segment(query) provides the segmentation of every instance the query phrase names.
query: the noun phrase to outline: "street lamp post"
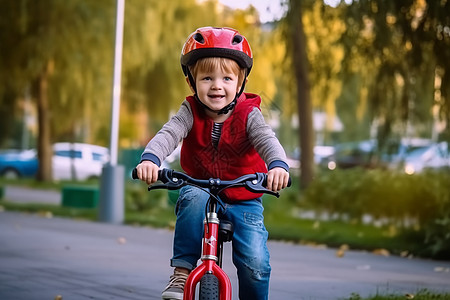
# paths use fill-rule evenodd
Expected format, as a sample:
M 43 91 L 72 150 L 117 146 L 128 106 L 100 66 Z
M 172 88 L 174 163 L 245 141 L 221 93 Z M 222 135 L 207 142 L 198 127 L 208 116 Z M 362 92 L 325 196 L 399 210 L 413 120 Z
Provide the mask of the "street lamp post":
M 124 217 L 124 167 L 117 164 L 118 150 L 119 117 L 120 111 L 121 74 L 122 60 L 123 36 L 124 12 L 125 0 L 117 0 L 116 19 L 115 47 L 114 58 L 114 68 L 112 98 L 111 125 L 110 144 L 110 162 L 103 167 L 102 172 L 100 187 L 99 220 L 103 222 L 118 224 L 123 223 Z

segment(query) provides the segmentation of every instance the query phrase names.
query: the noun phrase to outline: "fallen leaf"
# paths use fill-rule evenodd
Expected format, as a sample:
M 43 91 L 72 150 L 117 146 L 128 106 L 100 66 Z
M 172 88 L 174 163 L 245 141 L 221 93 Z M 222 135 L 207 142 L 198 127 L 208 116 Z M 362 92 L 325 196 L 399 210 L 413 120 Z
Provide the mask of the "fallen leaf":
M 341 250 L 346 251 L 350 249 L 349 245 L 346 244 L 342 244 L 339 248 Z
M 339 248 L 336 252 L 336 257 L 339 257 L 340 258 L 344 256 L 345 252 L 344 250 L 340 249 Z
M 41 211 L 37 214 L 41 217 L 49 219 L 54 217 L 53 216 L 52 212 L 48 211 Z
M 401 257 L 408 257 L 409 253 L 408 251 L 401 251 L 400 254 Z
M 62 300 L 63 299 L 62 295 L 59 295 L 55 296 L 54 300 Z
M 323 244 L 318 244 L 314 242 L 306 241 L 301 241 L 300 244 L 310 247 L 320 249 L 327 249 L 327 245 Z
M 390 252 L 388 250 L 384 249 L 374 249 L 372 253 L 376 255 L 386 256 L 386 257 L 390 255 Z
M 169 229 L 174 230 L 175 228 L 175 221 L 170 221 L 168 224 Z

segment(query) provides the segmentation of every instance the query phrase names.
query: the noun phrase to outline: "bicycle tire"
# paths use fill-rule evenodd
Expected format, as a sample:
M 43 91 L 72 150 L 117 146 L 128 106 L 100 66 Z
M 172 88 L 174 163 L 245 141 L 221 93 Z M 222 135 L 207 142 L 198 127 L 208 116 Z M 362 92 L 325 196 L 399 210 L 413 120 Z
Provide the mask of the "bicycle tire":
M 201 279 L 200 283 L 199 294 L 199 300 L 218 300 L 219 298 L 219 282 L 217 277 L 212 274 L 205 274 Z

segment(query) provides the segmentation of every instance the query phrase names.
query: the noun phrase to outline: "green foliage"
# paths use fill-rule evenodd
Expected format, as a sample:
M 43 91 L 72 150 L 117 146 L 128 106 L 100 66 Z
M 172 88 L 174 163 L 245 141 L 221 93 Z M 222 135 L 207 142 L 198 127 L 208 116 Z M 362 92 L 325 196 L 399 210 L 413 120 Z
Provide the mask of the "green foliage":
M 96 220 L 98 215 L 97 210 L 90 208 L 71 208 L 55 205 L 50 204 L 32 203 L 24 203 L 6 202 L 0 201 L 0 206 L 2 210 L 5 209 L 9 211 L 19 211 L 38 214 L 40 216 L 48 218 L 52 218 L 54 216 L 58 216 L 76 219 L 91 220 Z
M 396 236 L 403 234 L 415 238 L 420 237 L 424 244 L 419 254 L 437 256 L 448 254 L 450 249 L 450 200 L 450 188 L 448 184 L 450 177 L 449 172 L 429 172 L 412 176 L 384 170 L 371 170 L 354 169 L 350 170 L 338 170 L 323 174 L 314 181 L 303 194 L 301 205 L 304 209 L 314 210 L 318 216 L 327 215 L 329 219 L 333 219 L 361 224 L 369 222 L 373 225 L 379 226 L 384 225 L 393 228 L 392 234 Z M 416 233 L 411 236 L 411 231 Z
M 125 222 L 129 224 L 133 224 L 148 225 L 156 227 L 173 227 L 175 220 L 174 207 L 169 203 L 167 190 L 155 190 L 151 192 L 148 192 L 146 186 L 141 182 L 129 182 L 126 184 L 125 203 L 125 207 L 126 211 Z
M 81 131 L 88 132 L 87 128 L 96 130 L 100 121 L 105 122 L 106 112 L 103 108 L 109 99 L 109 75 L 112 69 L 112 47 L 114 27 L 114 5 L 112 1 L 82 1 L 70 0 L 63 3 L 59 1 L 5 1 L 6 7 L 1 16 L 1 40 L 9 47 L 4 47 L 0 58 L 5 64 L 0 76 L 13 93 L 16 99 L 24 95 L 26 89 L 30 89 L 32 100 L 38 97 L 35 85 L 45 66 L 49 63 L 49 108 L 53 111 L 51 120 L 53 133 L 58 138 L 62 135 L 74 138 L 76 126 Z M 90 122 L 94 114 L 99 122 Z M 0 89 L 0 102 L 3 94 Z
M 332 247 L 338 247 L 345 243 L 354 249 L 373 250 L 379 248 L 384 248 L 396 254 L 406 250 L 415 253 L 422 248 L 422 245 L 417 245 L 417 235 L 413 236 L 400 236 L 392 234 L 392 227 L 388 225 L 377 226 L 329 218 L 311 218 L 310 212 L 314 205 L 308 206 L 302 200 L 299 207 L 298 200 L 300 197 L 295 186 L 283 191 L 279 199 L 268 196 L 264 196 L 265 218 L 265 223 L 268 230 L 270 239 L 279 240 L 292 241 L 309 244 L 323 244 Z M 298 184 L 298 180 L 294 179 L 294 185 Z M 304 217 L 306 212 L 310 217 Z
M 125 206 L 127 211 L 145 212 L 154 209 L 159 209 L 168 207 L 167 194 L 167 190 L 162 190 L 152 191 L 150 194 L 145 187 L 145 184 L 138 182 L 134 182 L 126 185 L 125 202 Z
M 432 131 L 431 125 L 434 119 L 449 120 L 448 99 L 448 90 L 450 51 L 450 34 L 441 32 L 449 25 L 447 16 L 450 11 L 450 6 L 448 2 L 428 0 L 395 2 L 382 0 L 372 1 L 353 1 L 351 5 L 344 7 L 344 19 L 348 28 L 341 41 L 345 49 L 344 76 L 350 78 L 354 73 L 362 84 L 356 92 L 360 105 L 365 103 L 364 110 L 371 112 L 371 118 L 377 121 L 379 138 L 383 139 L 392 134 L 405 135 L 407 128 L 406 124 L 414 124 L 415 135 L 428 134 Z M 435 110 L 434 115 L 430 114 L 433 105 Z M 448 127 L 443 130 L 448 131 Z

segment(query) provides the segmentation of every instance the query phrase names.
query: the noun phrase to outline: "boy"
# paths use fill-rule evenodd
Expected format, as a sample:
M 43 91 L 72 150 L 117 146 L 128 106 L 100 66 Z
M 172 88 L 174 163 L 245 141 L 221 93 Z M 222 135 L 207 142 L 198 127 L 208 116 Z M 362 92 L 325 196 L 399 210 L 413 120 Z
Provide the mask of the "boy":
M 260 96 L 243 92 L 245 84 L 253 63 L 252 52 L 246 39 L 235 30 L 228 28 L 203 27 L 198 29 L 189 36 L 182 50 L 181 63 L 186 80 L 194 95 L 186 98 L 177 114 L 169 120 L 148 144 L 142 155 L 141 163 L 137 167 L 138 177 L 149 185 L 157 181 L 157 173 L 162 161 L 183 141 L 180 160 L 183 170 L 192 177 L 201 179 L 218 178 L 225 180 L 233 179 L 243 175 L 258 172 L 268 172 L 267 188 L 273 191 L 278 191 L 287 186 L 289 175 L 285 152 L 271 129 L 265 122 L 260 110 Z M 232 222 L 235 229 L 232 242 L 233 248 L 233 262 L 237 269 L 239 281 L 239 297 L 246 300 L 257 299 L 268 299 L 270 269 L 268 249 L 266 245 L 268 234 L 263 223 L 263 207 L 259 196 L 246 190 L 231 188 L 220 195 L 225 207 L 220 207 L 218 213 L 224 219 Z M 209 196 L 197 188 L 188 186 L 181 189 L 175 210 L 177 215 L 171 264 L 175 268 L 168 285 L 162 294 L 162 299 L 182 299 L 184 284 L 190 271 L 195 267 L 200 256 L 205 204 Z

